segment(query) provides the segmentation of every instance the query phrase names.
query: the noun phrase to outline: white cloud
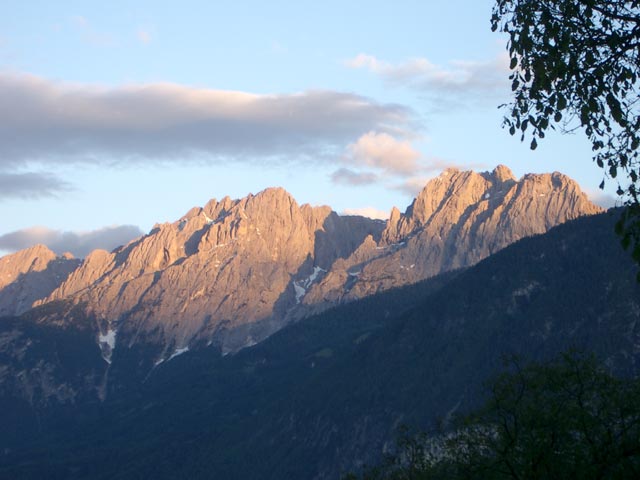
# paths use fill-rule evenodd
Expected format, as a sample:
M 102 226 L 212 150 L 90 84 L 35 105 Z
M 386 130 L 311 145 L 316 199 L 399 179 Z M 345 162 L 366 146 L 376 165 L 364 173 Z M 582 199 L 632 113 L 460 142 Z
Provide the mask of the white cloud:
M 360 165 L 377 168 L 396 174 L 406 175 L 415 172 L 419 167 L 417 161 L 421 154 L 415 150 L 408 141 L 403 140 L 399 140 L 388 134 L 370 131 L 359 138 L 356 142 L 349 145 L 347 151 L 346 160 L 354 163 Z
M 446 66 L 434 64 L 425 58 L 414 58 L 398 64 L 393 64 L 380 60 L 374 56 L 365 54 L 360 54 L 344 63 L 347 67 L 357 69 L 366 69 L 382 78 L 388 83 L 412 88 L 431 93 L 482 94 L 503 92 L 505 87 L 508 83 L 508 57 L 505 53 L 487 61 L 462 61 L 456 60 L 449 62 Z
M 406 140 L 399 140 L 386 133 L 377 133 L 372 131 L 363 135 L 355 142 L 349 145 L 342 159 L 343 164 L 347 164 L 350 168 L 340 168 L 331 174 L 331 179 L 335 184 L 352 185 L 356 186 L 384 182 L 388 188 L 401 191 L 414 196 L 421 190 L 434 173 L 438 174 L 448 168 L 463 168 L 457 164 L 440 158 L 423 156 Z M 485 164 L 478 163 L 464 164 L 464 168 L 482 168 Z
M 389 218 L 389 212 L 377 209 L 373 207 L 364 207 L 360 208 L 350 208 L 346 209 L 341 213 L 344 215 L 356 215 L 368 217 L 374 219 L 378 219 L 385 220 Z
M 380 142 L 385 133 L 409 134 L 414 116 L 412 111 L 399 105 L 378 103 L 368 98 L 348 93 L 316 90 L 293 94 L 258 95 L 244 92 L 215 90 L 164 83 L 110 87 L 55 82 L 29 74 L 0 74 L 0 166 L 15 168 L 34 162 L 83 162 L 112 164 L 115 158 L 122 162 L 186 161 L 204 155 L 213 160 L 240 161 L 266 157 L 329 158 L 338 159 L 348 143 L 361 136 L 373 140 L 366 132 L 376 131 Z M 360 154 L 363 147 L 356 144 L 355 152 Z
M 84 257 L 95 249 L 102 249 L 111 250 L 118 246 L 123 245 L 143 234 L 138 227 L 129 225 L 107 227 L 87 232 L 74 232 L 55 230 L 39 226 L 24 229 L 8 233 L 0 236 L 0 250 L 15 251 L 30 247 L 36 244 L 43 244 L 58 254 L 70 252 L 77 257 Z

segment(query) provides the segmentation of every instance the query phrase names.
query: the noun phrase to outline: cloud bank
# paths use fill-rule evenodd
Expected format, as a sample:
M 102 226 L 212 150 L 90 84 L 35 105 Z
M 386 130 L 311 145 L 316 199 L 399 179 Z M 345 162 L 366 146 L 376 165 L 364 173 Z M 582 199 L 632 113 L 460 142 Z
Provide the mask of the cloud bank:
M 0 168 L 21 167 L 30 162 L 80 162 L 85 163 L 130 162 L 186 161 L 203 154 L 212 159 L 235 161 L 273 157 L 319 158 L 340 155 L 346 145 L 370 131 L 401 137 L 411 132 L 414 114 L 410 109 L 394 104 L 382 104 L 358 95 L 333 91 L 315 90 L 292 94 L 260 95 L 242 92 L 197 88 L 169 83 L 160 83 L 111 87 L 56 82 L 32 75 L 0 73 Z
M 35 199 L 40 198 L 53 197 L 72 189 L 70 184 L 49 173 L 39 172 L 15 173 L 4 173 L 0 172 L 0 200 L 8 198 Z
M 30 247 L 39 243 L 45 245 L 58 254 L 70 252 L 77 257 L 84 257 L 93 250 L 98 249 L 112 250 L 116 247 L 127 243 L 131 240 L 144 234 L 137 226 L 126 225 L 103 228 L 86 232 L 74 232 L 55 230 L 44 227 L 33 227 L 8 233 L 0 236 L 0 250 L 15 251 Z

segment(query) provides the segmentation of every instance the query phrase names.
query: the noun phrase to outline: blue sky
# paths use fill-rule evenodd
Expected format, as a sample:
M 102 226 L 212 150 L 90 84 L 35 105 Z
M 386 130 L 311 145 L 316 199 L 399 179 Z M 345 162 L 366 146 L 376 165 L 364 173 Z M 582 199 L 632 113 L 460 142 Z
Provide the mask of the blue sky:
M 491 0 L 412 1 L 242 1 L 234 2 L 198 1 L 165 2 L 157 1 L 91 1 L 0 1 L 0 254 L 40 241 L 82 255 L 87 248 L 122 241 L 157 222 L 176 220 L 191 207 L 227 195 L 236 198 L 273 186 L 284 186 L 300 203 L 327 204 L 339 212 L 388 211 L 395 205 L 404 210 L 422 184 L 448 166 L 486 171 L 505 163 L 518 176 L 528 172 L 563 171 L 596 196 L 602 173 L 592 162 L 590 147 L 583 135 L 549 135 L 534 153 L 501 128 L 502 113 L 496 106 L 510 99 L 504 36 L 490 32 Z

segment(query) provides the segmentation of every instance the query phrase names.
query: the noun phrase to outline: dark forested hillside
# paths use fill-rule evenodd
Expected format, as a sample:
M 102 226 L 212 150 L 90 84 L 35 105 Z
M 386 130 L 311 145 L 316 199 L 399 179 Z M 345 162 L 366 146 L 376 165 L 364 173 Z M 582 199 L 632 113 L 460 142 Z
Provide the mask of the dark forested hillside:
M 515 353 L 529 359 L 545 359 L 572 346 L 595 352 L 609 366 L 622 374 L 636 374 L 640 341 L 640 287 L 635 281 L 635 268 L 612 231 L 616 216 L 612 213 L 574 220 L 539 236 L 520 241 L 467 270 L 342 306 L 287 327 L 263 342 L 233 355 L 222 356 L 213 347 L 183 354 L 152 369 L 140 382 L 133 360 L 115 355 L 109 373 L 110 390 L 102 403 L 78 400 L 72 405 L 30 405 L 5 396 L 1 407 L 31 419 L 32 435 L 23 435 L 20 440 L 0 432 L 3 449 L 0 465 L 0 478 L 223 478 L 234 479 L 333 478 L 364 463 L 375 462 L 403 423 L 427 429 L 479 404 L 483 398 L 483 383 L 498 367 L 504 354 Z

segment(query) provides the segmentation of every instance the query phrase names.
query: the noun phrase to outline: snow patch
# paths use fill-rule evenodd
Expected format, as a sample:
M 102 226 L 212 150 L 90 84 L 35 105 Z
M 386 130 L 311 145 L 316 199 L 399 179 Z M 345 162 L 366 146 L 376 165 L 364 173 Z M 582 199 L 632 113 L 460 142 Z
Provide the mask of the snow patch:
M 206 221 L 208 225 L 215 223 L 215 221 L 208 216 L 207 216 L 205 212 L 204 215 Z
M 100 334 L 99 337 L 99 342 L 107 344 L 111 349 L 115 348 L 115 346 L 117 331 L 112 329 L 109 329 L 106 334 Z
M 321 272 L 325 272 L 327 271 L 318 266 L 314 266 L 314 270 L 312 274 L 308 277 L 307 282 L 307 286 L 314 282 L 319 274 Z
M 98 338 L 99 346 L 101 350 L 103 359 L 110 364 L 113 351 L 115 348 L 116 342 L 117 330 L 109 328 L 109 330 L 104 334 L 100 333 Z
M 490 193 L 486 193 L 484 196 L 485 199 L 489 199 L 490 197 Z
M 299 283 L 294 281 L 293 285 L 294 285 L 296 299 L 296 303 L 299 304 L 306 293 L 306 289 L 298 284 Z
M 189 347 L 188 346 L 186 347 L 176 349 L 166 361 L 169 361 L 174 358 L 180 355 L 189 351 Z
M 189 346 L 181 348 L 177 348 L 168 358 L 161 358 L 155 362 L 154 366 L 156 367 L 166 361 L 167 362 L 176 357 L 180 355 L 189 351 Z
M 258 342 L 250 336 L 245 344 L 243 348 L 249 348 L 256 345 Z
M 326 272 L 326 270 L 318 266 L 314 266 L 314 269 L 310 276 L 300 281 L 294 281 L 294 287 L 296 294 L 296 302 L 299 304 L 302 298 L 306 294 L 307 290 L 316 280 L 321 272 Z

